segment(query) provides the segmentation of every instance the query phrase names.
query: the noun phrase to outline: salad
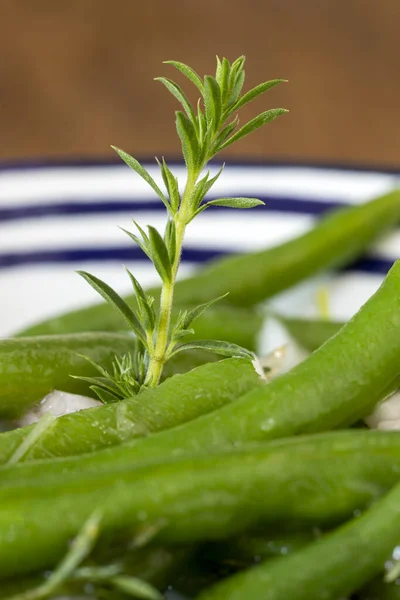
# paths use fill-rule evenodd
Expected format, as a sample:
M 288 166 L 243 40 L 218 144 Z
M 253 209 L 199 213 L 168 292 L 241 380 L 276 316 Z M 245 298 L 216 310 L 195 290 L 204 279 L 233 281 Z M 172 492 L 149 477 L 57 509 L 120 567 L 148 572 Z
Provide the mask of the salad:
M 182 106 L 176 113 L 176 126 L 187 170 L 186 182 L 179 182 L 163 157 L 158 163 L 165 189 L 161 189 L 143 165 L 123 150 L 114 148 L 128 167 L 145 180 L 164 205 L 168 215 L 165 232 L 133 222 L 133 230 L 123 230 L 155 266 L 161 286 L 145 290 L 132 272 L 126 271 L 134 293 L 123 298 L 107 282 L 86 271 L 79 272 L 103 302 L 37 324 L 0 343 L 0 417 L 9 429 L 0 435 L 0 599 L 33 600 L 62 597 L 119 600 L 131 598 L 195 598 L 199 600 L 326 600 L 400 598 L 400 401 L 397 393 L 400 371 L 400 261 L 395 262 L 378 290 L 348 323 L 331 322 L 324 313 L 319 320 L 287 318 L 270 309 L 267 300 L 318 272 L 350 264 L 400 220 L 400 191 L 394 190 L 359 206 L 332 211 L 307 233 L 271 249 L 218 259 L 183 280 L 178 275 L 186 229 L 204 211 L 216 206 L 250 209 L 263 204 L 258 198 L 207 198 L 223 169 L 211 177 L 206 165 L 218 153 L 288 111 L 280 108 L 267 110 L 241 126 L 237 114 L 241 108 L 285 80 L 267 81 L 244 93 L 244 56 L 232 62 L 217 58 L 216 74 L 202 78 L 183 62 L 167 61 L 194 85 L 200 101 L 193 107 L 180 85 L 164 77 L 157 78 Z M 294 343 L 259 357 L 257 342 L 264 318 L 275 319 Z

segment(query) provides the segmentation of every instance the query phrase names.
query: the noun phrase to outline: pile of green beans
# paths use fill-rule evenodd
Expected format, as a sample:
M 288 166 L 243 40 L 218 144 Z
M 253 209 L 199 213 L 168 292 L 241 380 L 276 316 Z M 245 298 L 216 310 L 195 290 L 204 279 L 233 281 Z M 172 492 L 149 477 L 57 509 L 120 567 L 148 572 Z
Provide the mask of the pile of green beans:
M 53 389 L 74 393 L 94 396 L 87 383 L 79 379 L 72 378 L 71 374 L 90 377 L 99 374 L 83 356 L 105 368 L 109 368 L 115 355 L 120 356 L 133 351 L 136 343 L 133 337 L 124 333 L 91 332 L 87 333 L 71 333 L 60 335 L 48 335 L 0 340 L 0 418 L 15 418 L 40 400 Z M 255 351 L 263 316 L 258 311 L 230 308 L 226 311 L 215 307 L 205 313 L 198 319 L 196 330 L 191 339 L 224 339 Z M 166 365 L 165 375 L 169 376 L 175 373 L 185 372 L 212 359 L 208 353 L 191 351 L 179 355 Z
M 198 452 L 215 447 L 223 447 L 305 433 L 319 432 L 352 424 L 371 412 L 375 404 L 383 398 L 396 386 L 399 373 L 400 341 L 400 260 L 392 268 L 383 284 L 354 317 L 333 337 L 295 368 L 266 385 L 250 391 L 234 402 L 222 406 L 218 411 L 206 414 L 179 426 L 140 440 L 132 440 L 115 447 L 80 457 L 65 459 L 61 463 L 53 462 L 37 465 L 27 465 L 23 477 L 35 478 L 37 473 L 57 473 L 60 468 L 65 472 L 98 469 L 105 465 L 123 465 L 127 462 L 159 461 L 172 452 L 176 455 L 191 452 Z M 6 475 L 0 473 L 0 485 Z M 17 477 L 23 476 L 20 469 Z
M 51 567 L 62 555 L 68 542 L 96 507 L 103 512 L 102 527 L 105 536 L 125 530 L 132 532 L 146 525 L 161 525 L 156 539 L 158 543 L 177 544 L 223 539 L 254 527 L 292 523 L 298 526 L 331 526 L 341 522 L 379 497 L 400 479 L 400 437 L 397 433 L 349 430 L 316 436 L 300 437 L 266 444 L 178 458 L 165 458 L 162 462 L 139 465 L 106 464 L 93 471 L 53 472 L 35 470 L 34 477 L 25 478 L 26 465 L 3 467 L 0 474 L 0 576 L 6 577 L 29 573 L 33 570 Z M 45 466 L 38 460 L 37 467 Z
M 217 584 L 200 595 L 198 600 L 241 600 L 245 598 L 262 598 L 266 600 L 281 600 L 285 598 L 300 600 L 308 600 L 312 598 L 323 598 L 329 600 L 340 598 L 355 591 L 368 580 L 381 572 L 385 561 L 391 556 L 393 548 L 398 545 L 400 538 L 400 483 L 397 483 L 383 499 L 358 518 L 353 520 L 289 557 L 266 562 Z
M 135 397 L 0 434 L 0 598 L 6 598 L 35 586 L 64 557 L 70 542 L 96 510 L 100 516 L 100 540 L 88 564 L 106 564 L 122 554 L 131 574 L 164 590 L 169 584 L 179 589 L 182 573 L 194 579 L 186 586 L 198 600 L 242 600 L 262 598 L 266 600 L 338 600 L 357 592 L 357 600 L 396 599 L 399 586 L 382 582 L 385 567 L 400 539 L 400 433 L 350 428 L 374 409 L 400 383 L 400 260 L 395 263 L 379 289 L 347 324 L 279 317 L 291 336 L 311 354 L 293 369 L 267 383 L 247 359 L 216 360 L 201 353 L 189 354 L 170 364 L 165 379 L 156 389 L 146 390 Z M 262 310 L 255 305 L 322 269 L 348 264 L 383 232 L 400 220 L 400 192 L 396 191 L 360 206 L 340 210 L 325 218 L 310 232 L 281 246 L 263 251 L 219 260 L 177 285 L 177 301 L 183 308 L 229 292 L 229 297 L 200 318 L 195 336 L 225 339 L 255 350 L 263 320 L 268 317 L 268 308 Z M 23 336 L 0 342 L 0 417 L 17 418 L 53 389 L 89 395 L 88 384 L 69 375 L 95 376 L 94 368 L 82 355 L 108 368 L 114 356 L 132 352 L 137 344 L 117 315 L 103 304 L 55 318 L 24 331 Z M 71 578 L 56 593 L 86 595 L 86 588 Z M 145 548 L 136 549 L 135 543 L 145 531 L 153 531 Z M 201 563 L 205 573 L 196 579 L 196 562 Z
M 263 381 L 249 362 L 242 359 L 227 359 L 222 361 L 205 364 L 186 373 L 175 375 L 154 389 L 149 389 L 123 402 L 101 406 L 62 416 L 52 423 L 50 427 L 43 432 L 37 443 L 30 447 L 20 460 L 25 461 L 42 458 L 77 455 L 115 445 L 126 440 L 144 436 L 185 423 L 234 401 L 252 389 L 263 385 Z M 0 464 L 7 463 L 17 449 L 35 429 L 35 424 L 12 430 L 0 435 Z M 202 399 L 198 403 L 192 399 Z

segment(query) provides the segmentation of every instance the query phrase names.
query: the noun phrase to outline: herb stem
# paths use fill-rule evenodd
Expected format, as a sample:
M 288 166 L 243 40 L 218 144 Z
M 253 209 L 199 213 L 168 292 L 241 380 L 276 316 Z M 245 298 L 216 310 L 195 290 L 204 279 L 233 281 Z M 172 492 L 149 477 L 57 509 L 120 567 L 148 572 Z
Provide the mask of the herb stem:
M 176 230 L 176 249 L 171 271 L 171 280 L 163 283 L 160 299 L 160 308 L 158 325 L 157 330 L 157 337 L 154 346 L 154 350 L 150 358 L 145 384 L 150 387 L 156 387 L 159 383 L 165 362 L 168 360 L 168 351 L 171 317 L 173 305 L 174 289 L 179 268 L 185 232 L 187 224 L 190 219 L 190 209 L 189 202 L 198 177 L 198 173 L 193 172 L 189 174 L 183 195 L 180 207 L 174 218 Z

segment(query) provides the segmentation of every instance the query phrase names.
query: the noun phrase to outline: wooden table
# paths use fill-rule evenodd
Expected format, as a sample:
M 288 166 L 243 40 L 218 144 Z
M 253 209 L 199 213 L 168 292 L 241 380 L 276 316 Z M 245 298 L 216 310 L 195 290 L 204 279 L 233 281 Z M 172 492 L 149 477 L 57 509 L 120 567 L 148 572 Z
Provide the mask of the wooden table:
M 141 156 L 178 155 L 179 148 L 174 129 L 175 102 L 153 77 L 159 75 L 173 76 L 172 68 L 161 64 L 164 59 L 176 59 L 189 63 L 201 73 L 213 71 L 215 53 L 232 59 L 241 53 L 247 56 L 248 86 L 269 78 L 286 77 L 291 82 L 274 90 L 242 113 L 242 121 L 254 115 L 255 111 L 278 106 L 288 107 L 291 112 L 230 150 L 230 155 L 267 158 L 279 157 L 336 162 L 380 163 L 400 167 L 400 0 L 187 0 L 70 0 L 66 2 L 51 0 L 0 0 L 0 159 L 20 157 L 110 156 L 109 144 L 113 143 Z

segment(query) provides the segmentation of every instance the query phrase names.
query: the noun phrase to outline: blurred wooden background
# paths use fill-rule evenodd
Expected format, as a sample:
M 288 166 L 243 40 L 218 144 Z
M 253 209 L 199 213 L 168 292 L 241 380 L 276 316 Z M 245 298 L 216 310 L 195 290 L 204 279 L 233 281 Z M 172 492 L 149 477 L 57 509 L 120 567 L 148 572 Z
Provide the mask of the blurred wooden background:
M 22 157 L 109 156 L 111 142 L 139 155 L 175 155 L 180 151 L 174 130 L 175 102 L 153 77 L 158 75 L 175 76 L 172 68 L 161 64 L 166 58 L 186 61 L 202 74 L 214 71 L 215 53 L 233 59 L 243 53 L 247 58 L 247 86 L 275 77 L 287 77 L 291 83 L 274 89 L 242 115 L 242 122 L 259 110 L 280 106 L 288 107 L 291 112 L 233 148 L 229 153 L 237 156 L 370 163 L 400 166 L 400 0 L 394 0 L 154 0 L 0 0 L 0 159 Z

